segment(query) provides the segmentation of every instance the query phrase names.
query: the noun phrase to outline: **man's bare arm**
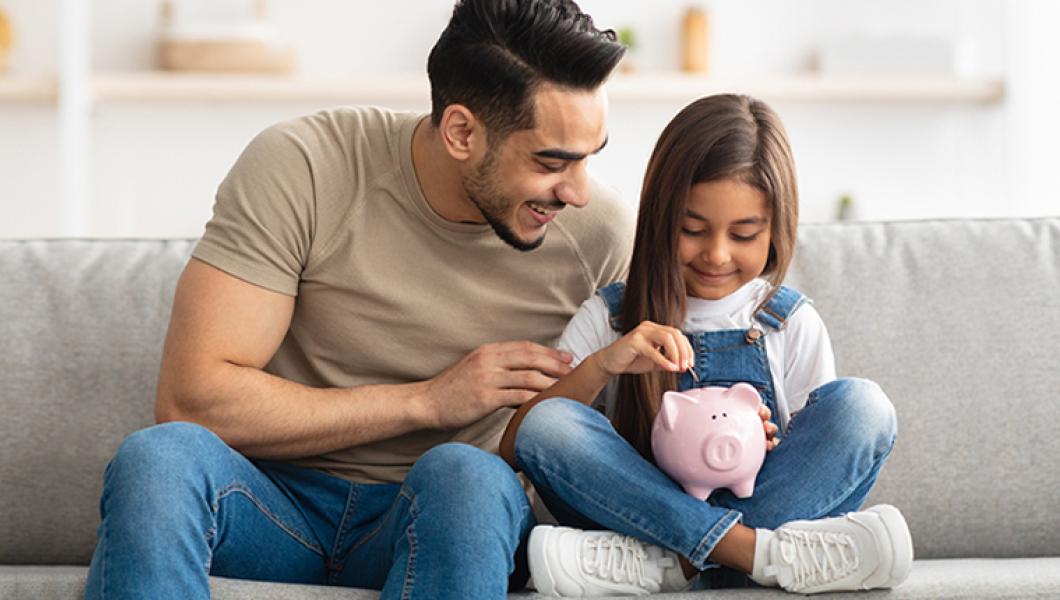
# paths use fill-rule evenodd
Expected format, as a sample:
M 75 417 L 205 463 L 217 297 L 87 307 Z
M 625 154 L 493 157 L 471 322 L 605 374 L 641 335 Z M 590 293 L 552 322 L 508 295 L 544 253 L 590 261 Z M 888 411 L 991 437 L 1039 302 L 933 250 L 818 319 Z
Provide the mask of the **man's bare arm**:
M 502 406 L 518 406 L 568 371 L 569 356 L 525 341 L 482 346 L 432 380 L 401 385 L 371 385 L 352 388 L 311 388 L 262 371 L 286 335 L 294 309 L 293 298 L 252 285 L 193 258 L 179 280 L 162 361 L 155 412 L 157 421 L 191 421 L 209 428 L 233 448 L 253 458 L 287 459 L 317 455 L 343 448 L 391 438 L 418 429 L 459 427 L 478 420 Z

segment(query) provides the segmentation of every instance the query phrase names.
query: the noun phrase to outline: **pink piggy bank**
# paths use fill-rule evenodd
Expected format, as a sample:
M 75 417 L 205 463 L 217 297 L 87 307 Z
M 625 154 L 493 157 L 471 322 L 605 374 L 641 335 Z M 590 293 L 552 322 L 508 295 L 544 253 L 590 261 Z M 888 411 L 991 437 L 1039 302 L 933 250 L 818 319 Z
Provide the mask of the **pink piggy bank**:
M 654 421 L 652 433 L 652 447 L 657 464 L 692 496 L 704 501 L 716 488 L 727 487 L 740 499 L 752 496 L 756 476 L 765 458 L 766 439 L 762 421 L 757 411 L 762 401 L 754 387 L 745 383 L 739 383 L 730 388 L 708 387 L 679 392 L 668 391 L 664 394 L 661 408 Z

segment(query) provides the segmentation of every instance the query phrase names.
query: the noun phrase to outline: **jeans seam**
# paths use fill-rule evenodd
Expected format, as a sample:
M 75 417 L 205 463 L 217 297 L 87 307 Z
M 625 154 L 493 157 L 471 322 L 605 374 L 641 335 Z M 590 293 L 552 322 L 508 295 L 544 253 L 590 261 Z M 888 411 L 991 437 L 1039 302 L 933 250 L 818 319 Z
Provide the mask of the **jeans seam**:
M 402 599 L 407 600 L 412 596 L 412 587 L 415 582 L 414 573 L 416 559 L 418 550 L 415 532 L 415 524 L 419 514 L 415 493 L 410 490 L 402 489 L 399 495 L 405 498 L 409 503 L 409 524 L 406 532 L 406 536 L 409 542 L 409 555 L 406 565 L 406 572 L 404 582 L 402 588 Z
M 205 533 L 204 540 L 209 550 L 206 561 L 204 565 L 206 571 L 208 574 L 212 565 L 213 551 L 213 547 L 212 543 L 216 536 L 217 530 L 216 517 L 213 519 L 214 523 Z
M 391 506 L 381 517 L 376 519 L 376 525 L 373 529 L 356 540 L 346 552 L 342 555 L 341 562 L 344 563 L 353 552 L 376 536 L 386 527 L 389 520 L 392 515 L 398 508 L 398 499 L 402 497 L 409 499 L 402 489 L 395 498 Z
M 336 536 L 331 553 L 333 557 L 337 557 L 340 551 L 342 543 L 347 533 L 347 529 L 350 525 L 351 521 L 351 515 L 359 497 L 360 493 L 359 487 L 353 484 L 349 484 L 349 490 L 343 514 L 338 527 Z
M 283 522 L 279 517 L 274 514 L 242 484 L 236 483 L 228 486 L 219 491 L 211 507 L 215 515 L 218 511 L 220 501 L 231 494 L 236 493 L 242 494 L 250 500 L 266 518 L 273 522 L 279 528 L 308 549 L 319 555 L 323 558 L 326 558 L 323 549 L 312 542 L 307 540 L 292 528 Z

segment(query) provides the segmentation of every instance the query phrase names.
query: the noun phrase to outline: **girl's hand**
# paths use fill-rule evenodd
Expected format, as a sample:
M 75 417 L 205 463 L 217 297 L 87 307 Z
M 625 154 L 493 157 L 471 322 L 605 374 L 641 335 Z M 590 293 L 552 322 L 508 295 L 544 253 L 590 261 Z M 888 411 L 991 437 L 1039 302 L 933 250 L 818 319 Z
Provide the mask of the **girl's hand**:
M 780 443 L 776 439 L 776 435 L 778 432 L 778 426 L 770 421 L 771 413 L 770 409 L 763 403 L 759 408 L 759 415 L 763 422 L 767 443 L 766 448 L 767 452 L 772 450 Z
M 623 374 L 637 374 L 660 370 L 675 372 L 683 372 L 693 365 L 694 353 L 690 343 L 683 333 L 677 328 L 660 325 L 650 321 L 644 321 L 623 337 L 597 353 L 597 360 L 601 368 L 611 377 Z

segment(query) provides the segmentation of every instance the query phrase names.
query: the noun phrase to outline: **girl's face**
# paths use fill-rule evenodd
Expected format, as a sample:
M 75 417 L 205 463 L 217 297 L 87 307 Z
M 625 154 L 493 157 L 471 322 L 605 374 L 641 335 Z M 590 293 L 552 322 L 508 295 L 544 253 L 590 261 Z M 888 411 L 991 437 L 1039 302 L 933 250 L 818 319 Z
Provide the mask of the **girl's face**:
M 752 186 L 735 179 L 723 179 L 694 184 L 690 191 L 678 243 L 678 254 L 688 294 L 704 299 L 715 300 L 723 298 L 763 273 L 768 259 L 771 236 L 771 211 L 764 193 Z

